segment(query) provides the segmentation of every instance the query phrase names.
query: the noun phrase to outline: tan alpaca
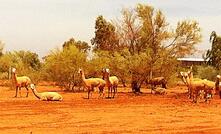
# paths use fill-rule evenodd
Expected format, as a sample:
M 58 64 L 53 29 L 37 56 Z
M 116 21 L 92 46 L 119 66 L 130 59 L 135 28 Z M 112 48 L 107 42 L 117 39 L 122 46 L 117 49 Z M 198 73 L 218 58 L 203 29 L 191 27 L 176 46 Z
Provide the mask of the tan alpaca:
M 88 98 L 89 100 L 91 91 L 94 91 L 94 87 L 98 87 L 99 88 L 100 96 L 98 97 L 101 97 L 102 93 L 104 96 L 104 88 L 106 84 L 106 83 L 103 79 L 99 78 L 90 78 L 86 79 L 85 76 L 84 71 L 81 69 L 79 69 L 79 73 L 80 73 L 85 87 L 87 88 L 88 94 Z
M 117 89 L 119 81 L 119 79 L 115 76 L 110 76 L 110 72 L 109 69 L 104 69 L 103 72 L 103 78 L 106 82 L 106 84 L 108 88 L 108 99 L 110 97 L 111 99 L 111 97 L 114 98 L 115 96 L 116 93 L 117 95 Z M 109 95 L 110 93 L 110 96 Z
M 16 70 L 15 68 L 12 68 L 12 80 L 14 81 L 16 88 L 16 92 L 15 97 L 17 97 L 17 93 L 19 89 L 20 98 L 21 96 L 21 88 L 24 87 L 26 88 L 27 92 L 26 97 L 28 97 L 29 91 L 28 87 L 31 83 L 31 79 L 29 77 L 25 76 L 17 77 Z
M 63 97 L 59 94 L 56 92 L 46 92 L 38 93 L 36 89 L 35 90 L 35 86 L 36 85 L 32 84 L 30 86 L 32 90 L 34 95 L 39 99 L 42 101 L 62 101 L 63 99 Z
M 193 78 L 193 76 L 192 71 L 188 71 L 190 72 L 183 74 L 184 78 L 184 80 L 186 80 L 187 85 L 190 91 L 190 95 L 193 99 L 193 102 L 197 102 L 197 100 L 199 96 L 203 91 L 204 93 L 204 97 L 206 102 L 208 100 L 208 96 L 211 95 L 211 99 L 215 92 L 215 82 L 204 79 L 205 80 L 199 79 L 194 81 Z

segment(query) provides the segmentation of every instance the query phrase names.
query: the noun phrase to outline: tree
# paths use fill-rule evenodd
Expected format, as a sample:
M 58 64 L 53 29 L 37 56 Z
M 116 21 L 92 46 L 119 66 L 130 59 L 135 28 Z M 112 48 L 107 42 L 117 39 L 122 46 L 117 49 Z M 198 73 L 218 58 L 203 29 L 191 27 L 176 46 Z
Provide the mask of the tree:
M 4 44 L 1 40 L 0 42 L 0 56 L 4 55 L 3 54 Z
M 70 46 L 75 46 L 76 47 L 81 51 L 85 53 L 89 51 L 91 48 L 88 44 L 87 42 L 81 41 L 76 41 L 74 40 L 76 39 L 72 38 L 67 41 L 65 41 L 63 45 L 62 44 L 63 49 L 70 48 Z
M 155 10 L 152 6 L 146 5 L 138 4 L 135 10 L 129 10 L 127 9 L 123 11 L 123 18 L 122 22 L 124 25 L 119 33 L 121 35 L 126 35 L 129 33 L 130 36 L 119 36 L 122 37 L 131 37 L 129 38 L 122 38 L 125 40 L 124 42 L 130 51 L 131 55 L 135 55 L 138 54 L 137 58 L 145 53 L 148 57 L 145 64 L 140 64 L 136 62 L 139 66 L 140 69 L 142 65 L 147 66 L 141 77 L 138 73 L 142 70 L 136 69 L 132 70 L 132 80 L 134 84 L 140 87 L 146 77 L 152 78 L 152 76 L 163 75 L 161 74 L 170 75 L 164 72 L 169 70 L 162 69 L 168 67 L 173 68 L 170 63 L 174 63 L 173 66 L 176 66 L 175 61 L 177 57 L 182 57 L 189 54 L 194 53 L 195 45 L 201 41 L 201 37 L 200 30 L 198 23 L 194 21 L 189 21 L 185 20 L 185 21 L 178 22 L 176 29 L 174 31 L 169 29 L 169 24 L 166 20 L 166 18 L 160 10 Z
M 147 81 L 153 77 L 163 76 L 169 79 L 174 72 L 177 64 L 176 59 L 178 57 L 182 57 L 193 53 L 195 49 L 195 45 L 201 41 L 201 36 L 199 24 L 195 21 L 186 20 L 178 22 L 175 30 L 172 29 L 161 10 L 157 10 L 153 7 L 148 5 L 142 4 L 138 4 L 136 8 L 132 9 L 122 9 L 122 18 L 112 24 L 108 22 L 101 16 L 97 18 L 95 26 L 95 36 L 92 40 L 96 46 L 96 50 L 103 50 L 108 51 L 110 55 L 108 59 L 109 61 L 109 67 L 114 69 L 115 73 L 119 73 L 124 74 L 128 68 L 129 76 L 133 85 L 137 85 L 134 89 L 139 92 L 141 86 L 144 81 Z M 119 64 L 113 64 L 120 60 L 120 61 L 124 61 L 119 65 L 127 68 L 122 71 L 120 67 L 115 67 Z M 110 38 L 112 34 L 113 36 L 118 38 Z M 123 52 L 129 52 L 126 54 Z
M 86 54 L 79 50 L 76 46 L 72 45 L 67 49 L 57 49 L 51 52 L 45 59 L 44 65 L 43 67 L 44 73 L 44 77 L 47 80 L 55 81 L 58 85 L 68 90 L 74 89 L 75 85 L 80 83 L 80 78 L 78 74 L 78 69 L 80 68 L 84 68 L 86 65 Z
M 20 58 L 23 63 L 27 69 L 28 68 L 30 67 L 35 70 L 39 70 L 41 66 L 40 60 L 39 59 L 38 54 L 34 53 L 30 51 L 26 51 L 20 50 L 22 51 L 16 51 L 14 52 L 16 56 L 16 57 Z
M 119 49 L 118 42 L 118 38 L 116 33 L 115 32 L 115 28 L 111 23 L 106 21 L 103 16 L 98 16 L 95 23 L 95 36 L 91 41 L 94 46 L 94 50 L 104 50 L 112 52 Z
M 114 23 L 117 28 L 116 32 L 117 32 L 119 39 L 119 46 L 121 46 L 121 48 L 128 48 L 129 52 L 133 55 L 136 53 L 139 53 L 141 50 L 141 46 L 139 44 L 140 36 L 141 38 L 140 33 L 141 25 L 138 19 L 138 17 L 135 13 L 135 10 L 127 8 L 123 9 L 121 13 L 122 13 L 122 20 Z
M 212 44 L 211 50 L 208 50 L 206 54 L 205 59 L 208 60 L 208 64 L 213 66 L 217 68 L 218 69 L 220 69 L 221 65 L 221 37 L 217 35 L 215 31 L 212 31 L 212 32 L 210 36 L 210 41 Z

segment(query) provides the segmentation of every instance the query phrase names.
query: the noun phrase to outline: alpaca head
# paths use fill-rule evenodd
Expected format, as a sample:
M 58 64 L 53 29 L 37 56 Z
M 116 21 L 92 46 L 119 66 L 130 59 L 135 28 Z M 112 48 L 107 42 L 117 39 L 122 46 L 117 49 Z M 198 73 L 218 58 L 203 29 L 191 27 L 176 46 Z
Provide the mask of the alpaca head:
M 78 73 L 82 73 L 83 70 L 80 68 L 79 67 Z
M 12 72 L 15 73 L 16 73 L 16 69 L 14 68 L 12 68 Z
M 107 68 L 105 69 L 107 73 L 110 73 L 110 70 Z
M 35 85 L 34 84 L 30 84 L 31 89 L 35 89 Z
M 183 82 L 186 84 L 187 82 L 187 78 L 189 77 L 189 73 L 187 72 L 180 72 L 180 74 L 182 77 Z
M 217 75 L 216 78 L 219 79 L 221 78 L 221 76 L 219 75 Z

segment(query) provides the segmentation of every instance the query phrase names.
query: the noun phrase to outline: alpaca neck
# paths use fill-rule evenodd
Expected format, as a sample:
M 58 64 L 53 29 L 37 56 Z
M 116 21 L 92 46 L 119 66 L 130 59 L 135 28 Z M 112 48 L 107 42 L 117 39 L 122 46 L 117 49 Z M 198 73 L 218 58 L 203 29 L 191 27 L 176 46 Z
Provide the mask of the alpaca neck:
M 16 73 L 13 73 L 12 78 L 12 80 L 16 83 L 14 84 L 19 83 L 17 81 L 17 77 Z
M 220 81 L 219 78 L 217 78 L 215 84 L 216 91 L 217 90 L 219 90 L 219 85 Z
M 182 76 L 182 81 L 187 85 L 188 85 L 187 80 L 183 77 Z
M 81 71 L 81 76 L 83 81 L 85 81 L 86 77 L 85 79 L 85 75 L 83 71 Z
M 34 95 L 39 99 L 41 98 L 40 92 L 39 94 L 36 89 L 32 89 Z
M 111 83 L 110 80 L 110 75 L 111 74 L 107 73 L 105 79 L 107 82 L 107 83 Z
M 193 73 L 191 71 L 190 74 L 187 78 L 187 84 L 190 85 L 192 84 L 193 78 Z

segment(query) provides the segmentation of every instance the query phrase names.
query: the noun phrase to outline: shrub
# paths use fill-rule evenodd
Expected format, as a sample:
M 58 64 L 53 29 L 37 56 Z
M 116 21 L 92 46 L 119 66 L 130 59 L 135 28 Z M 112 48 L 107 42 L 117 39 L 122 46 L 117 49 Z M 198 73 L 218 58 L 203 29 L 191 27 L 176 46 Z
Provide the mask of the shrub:
M 218 69 L 217 71 L 214 67 L 210 66 L 197 66 L 196 68 L 197 72 L 195 77 L 197 77 L 203 79 L 213 80 L 214 81 L 216 77 L 217 73 L 218 75 Z

